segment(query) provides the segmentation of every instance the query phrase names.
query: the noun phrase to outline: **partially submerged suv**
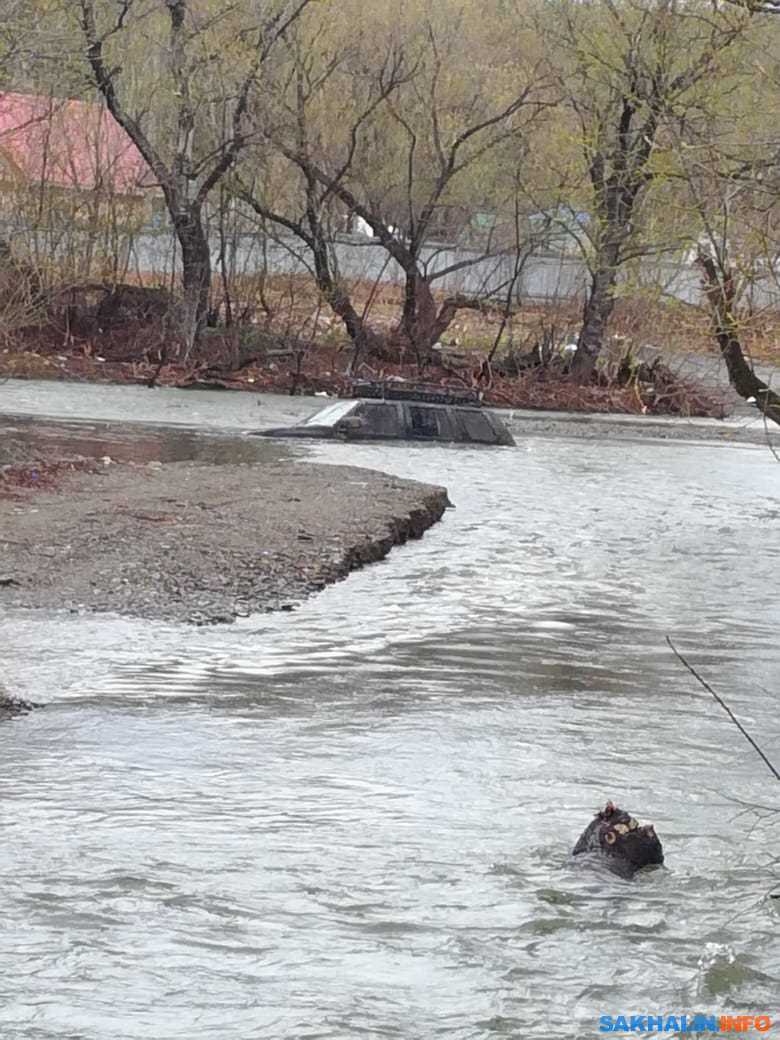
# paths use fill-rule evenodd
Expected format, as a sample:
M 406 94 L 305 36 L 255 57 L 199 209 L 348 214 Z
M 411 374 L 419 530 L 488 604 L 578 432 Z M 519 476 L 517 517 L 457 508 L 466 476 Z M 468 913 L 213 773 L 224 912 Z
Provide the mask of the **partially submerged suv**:
M 384 383 L 362 383 L 354 385 L 355 399 L 333 401 L 311 417 L 293 426 L 260 431 L 262 436 L 332 438 L 356 440 L 390 439 L 395 440 L 459 442 L 512 446 L 516 444 L 505 424 L 497 415 L 482 407 L 478 396 L 468 391 L 452 392 L 422 385 L 388 382 Z

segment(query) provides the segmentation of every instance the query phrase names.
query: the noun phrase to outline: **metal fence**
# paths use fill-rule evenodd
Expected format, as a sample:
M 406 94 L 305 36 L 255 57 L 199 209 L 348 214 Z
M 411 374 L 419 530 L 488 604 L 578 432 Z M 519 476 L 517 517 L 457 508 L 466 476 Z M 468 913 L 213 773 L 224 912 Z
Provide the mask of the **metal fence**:
M 512 255 L 486 257 L 481 252 L 447 244 L 433 244 L 423 249 L 421 260 L 428 274 L 445 272 L 436 281 L 436 287 L 446 291 L 486 297 L 505 295 L 514 275 L 516 257 Z M 589 268 L 582 258 L 539 253 L 525 257 L 515 288 L 515 296 L 522 301 L 579 301 L 585 296 L 590 280 Z M 265 238 L 251 233 L 232 236 L 225 248 L 225 263 L 230 274 L 304 274 L 310 271 L 310 259 L 304 246 L 292 237 Z M 345 279 L 402 285 L 403 271 L 378 242 L 361 236 L 339 235 L 331 245 L 340 275 Z M 693 304 L 702 302 L 701 276 L 697 267 L 682 260 L 646 258 L 621 274 L 621 278 L 642 289 Z M 171 275 L 178 267 L 175 239 L 168 233 L 142 233 L 130 243 L 130 269 L 139 274 Z M 751 301 L 755 307 L 780 307 L 780 286 L 775 278 L 765 277 L 751 285 Z M 216 264 L 220 256 L 219 242 L 212 242 L 212 260 Z
M 447 244 L 432 244 L 423 250 L 422 261 L 428 273 L 446 272 L 434 284 L 445 291 L 485 297 L 504 296 L 513 277 L 516 259 L 514 255 L 487 257 L 478 251 Z M 224 247 L 224 262 L 230 276 L 260 274 L 304 274 L 310 271 L 310 261 L 305 247 L 293 237 L 265 237 L 259 234 L 245 233 L 230 236 Z M 538 253 L 525 258 L 514 291 L 520 301 L 579 301 L 584 296 L 590 280 L 587 264 L 579 257 Z M 110 248 L 119 252 L 119 267 L 137 275 L 153 275 L 162 280 L 170 279 L 179 271 L 179 255 L 175 237 L 169 230 L 146 230 L 111 242 Z M 341 234 L 332 242 L 332 250 L 342 278 L 392 284 L 403 283 L 403 271 L 378 242 L 363 236 Z M 645 258 L 620 275 L 632 285 L 695 305 L 702 300 L 701 278 L 697 267 L 683 260 Z M 72 230 L 16 228 L 5 228 L 15 243 L 26 244 L 26 251 L 54 260 L 63 259 L 78 263 L 79 252 L 91 257 L 101 244 L 91 241 L 86 232 Z M 780 307 L 779 279 L 767 276 L 755 280 L 750 289 L 751 302 L 755 308 Z M 219 240 L 212 239 L 212 262 L 218 271 L 223 251 Z

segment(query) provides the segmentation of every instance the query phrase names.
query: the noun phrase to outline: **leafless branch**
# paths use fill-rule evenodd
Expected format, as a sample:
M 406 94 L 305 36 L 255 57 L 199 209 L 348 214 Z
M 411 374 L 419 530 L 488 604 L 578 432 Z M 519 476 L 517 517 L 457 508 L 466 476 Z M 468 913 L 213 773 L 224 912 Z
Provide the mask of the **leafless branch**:
M 780 781 L 780 773 L 772 763 L 754 739 L 750 735 L 736 717 L 731 709 L 725 702 L 701 676 L 675 646 L 667 634 L 666 641 L 678 659 L 700 684 L 714 699 L 724 711 L 764 762 L 776 780 Z

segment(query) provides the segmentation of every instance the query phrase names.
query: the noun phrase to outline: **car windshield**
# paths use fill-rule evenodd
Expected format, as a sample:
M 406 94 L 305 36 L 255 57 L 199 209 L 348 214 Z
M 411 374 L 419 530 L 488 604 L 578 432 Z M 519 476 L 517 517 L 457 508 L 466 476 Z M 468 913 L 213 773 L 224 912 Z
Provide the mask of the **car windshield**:
M 353 400 L 341 401 L 332 403 L 305 420 L 302 425 L 307 426 L 331 426 L 347 415 L 352 410 L 356 407 L 357 402 Z

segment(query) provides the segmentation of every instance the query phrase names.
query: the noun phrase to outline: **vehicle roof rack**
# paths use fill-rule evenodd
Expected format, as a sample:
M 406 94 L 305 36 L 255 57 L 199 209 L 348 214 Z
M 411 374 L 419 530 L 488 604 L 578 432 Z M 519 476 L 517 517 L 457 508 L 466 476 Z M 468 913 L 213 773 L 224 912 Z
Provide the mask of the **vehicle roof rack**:
M 466 388 L 443 387 L 439 384 L 389 379 L 391 380 L 353 380 L 351 384 L 351 393 L 354 398 L 415 401 L 433 404 L 452 405 L 464 405 L 479 408 L 482 404 L 482 396 L 479 390 Z

